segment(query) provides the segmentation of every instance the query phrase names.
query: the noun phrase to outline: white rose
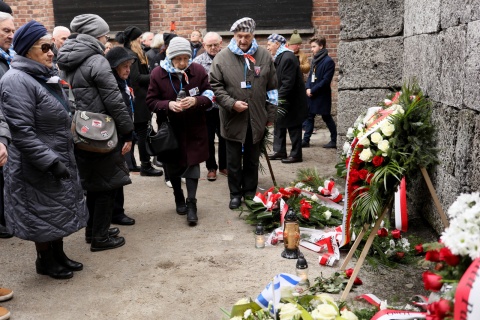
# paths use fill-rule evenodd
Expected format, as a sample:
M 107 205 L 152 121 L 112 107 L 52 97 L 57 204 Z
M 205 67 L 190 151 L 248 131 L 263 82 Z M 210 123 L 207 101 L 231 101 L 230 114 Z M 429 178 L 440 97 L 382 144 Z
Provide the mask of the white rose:
M 348 128 L 346 136 L 349 138 L 353 138 L 354 136 L 354 130 L 351 126 L 350 128 Z
M 297 309 L 295 305 L 291 303 L 286 303 L 288 304 L 283 305 L 280 310 L 280 320 L 294 320 L 299 319 L 301 315 L 301 311 Z
M 388 121 L 387 121 L 381 126 L 381 130 L 384 135 L 388 137 L 392 135 L 395 129 L 394 125 Z
M 329 210 L 325 211 L 324 213 L 326 220 L 329 220 L 332 214 Z
M 343 146 L 343 153 L 346 154 L 349 152 L 350 148 L 351 147 L 349 142 L 345 142 Z
M 382 152 L 387 153 L 389 149 L 389 141 L 387 140 L 383 140 L 378 143 L 378 147 Z
M 366 147 L 370 146 L 370 140 L 366 137 L 362 139 L 361 139 L 359 143 L 360 144 Z
M 371 136 L 371 138 L 370 136 L 372 142 L 376 144 L 378 144 L 382 139 L 383 141 L 383 139 L 382 135 L 378 132 L 374 132 Z
M 358 124 L 357 128 L 359 131 L 363 131 L 364 125 L 365 124 L 361 123 L 359 124 Z
M 363 131 L 359 131 L 356 136 L 359 140 L 364 134 L 364 132 Z
M 364 161 L 365 162 L 370 162 L 373 157 L 373 155 L 370 149 L 371 148 L 365 148 L 367 149 L 363 149 L 359 156 L 360 160 Z
M 318 306 L 317 306 L 315 310 L 312 311 L 311 315 L 314 320 L 335 320 L 338 314 L 337 311 L 334 306 L 333 306 L 329 304 L 322 304 Z
M 318 202 L 319 198 L 314 194 L 313 196 L 312 194 L 311 200 L 316 201 L 314 202 Z M 319 189 L 321 188 L 323 187 L 319 187 Z
M 247 319 L 248 319 L 248 317 L 252 314 L 252 310 L 251 309 L 247 309 L 244 313 L 244 318 Z
M 346 320 L 358 320 L 358 317 L 352 312 L 348 310 L 345 310 L 341 311 L 341 316 Z

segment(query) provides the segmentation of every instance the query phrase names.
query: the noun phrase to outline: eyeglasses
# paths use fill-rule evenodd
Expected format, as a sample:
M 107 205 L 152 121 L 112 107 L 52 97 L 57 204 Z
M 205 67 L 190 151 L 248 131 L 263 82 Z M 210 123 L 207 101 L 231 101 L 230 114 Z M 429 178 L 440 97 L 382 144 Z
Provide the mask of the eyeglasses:
M 38 45 L 36 46 L 32 46 L 35 47 L 40 47 L 42 52 L 45 53 L 49 52 L 51 49 L 53 52 L 53 44 L 45 43 L 39 46 Z
M 110 36 L 108 35 L 104 35 L 104 36 L 108 42 L 109 39 L 110 41 Z
M 218 44 L 207 44 L 209 45 L 205 44 L 205 47 L 210 48 L 216 48 L 220 46 L 220 44 L 216 43 Z

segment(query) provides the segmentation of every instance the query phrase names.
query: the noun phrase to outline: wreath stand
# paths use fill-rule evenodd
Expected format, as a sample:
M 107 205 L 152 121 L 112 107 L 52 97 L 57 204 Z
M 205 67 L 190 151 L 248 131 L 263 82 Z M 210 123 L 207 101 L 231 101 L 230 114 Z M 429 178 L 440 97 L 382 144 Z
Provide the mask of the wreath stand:
M 382 222 L 387 212 L 393 209 L 393 197 L 387 203 L 378 219 L 376 221 L 366 242 L 356 263 L 352 274 L 341 297 L 341 301 L 345 301 L 353 286 L 355 280 L 363 264 L 367 254 L 372 244 L 374 237 L 376 236 Z M 436 208 L 440 215 L 443 224 L 446 229 L 449 225 L 448 219 L 442 208 L 439 200 L 428 173 L 424 167 L 421 167 L 420 169 L 434 202 Z M 345 270 L 368 229 L 370 228 L 370 224 L 365 224 L 353 244 L 339 270 Z

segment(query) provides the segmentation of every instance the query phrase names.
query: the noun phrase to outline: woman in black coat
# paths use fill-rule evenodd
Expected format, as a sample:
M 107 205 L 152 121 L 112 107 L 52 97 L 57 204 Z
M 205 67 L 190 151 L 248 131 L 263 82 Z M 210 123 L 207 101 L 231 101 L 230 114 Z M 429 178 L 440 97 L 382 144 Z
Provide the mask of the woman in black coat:
M 302 150 L 301 146 L 302 136 L 302 124 L 307 115 L 307 105 L 304 82 L 298 59 L 293 52 L 285 47 L 286 39 L 282 36 L 277 34 L 273 34 L 268 37 L 267 48 L 274 58 L 274 63 L 278 81 L 279 109 L 276 120 L 274 130 L 273 154 L 269 155 L 269 160 L 276 160 L 281 159 L 283 163 L 293 163 L 302 161 Z M 286 151 L 286 135 L 288 129 L 292 145 L 292 149 L 288 158 Z
M 124 47 L 128 50 L 130 54 L 136 57 L 136 61 L 132 65 L 130 73 L 130 85 L 132 86 L 135 98 L 134 115 L 134 122 L 135 130 L 138 140 L 138 148 L 141 164 L 140 175 L 145 176 L 161 176 L 163 172 L 153 168 L 150 161 L 150 157 L 147 153 L 145 144 L 148 124 L 151 120 L 151 114 L 146 104 L 146 96 L 150 81 L 150 73 L 147 58 L 141 46 L 141 39 L 142 31 L 137 27 L 133 26 L 129 26 L 122 32 L 117 33 L 116 39 L 119 43 L 123 43 Z

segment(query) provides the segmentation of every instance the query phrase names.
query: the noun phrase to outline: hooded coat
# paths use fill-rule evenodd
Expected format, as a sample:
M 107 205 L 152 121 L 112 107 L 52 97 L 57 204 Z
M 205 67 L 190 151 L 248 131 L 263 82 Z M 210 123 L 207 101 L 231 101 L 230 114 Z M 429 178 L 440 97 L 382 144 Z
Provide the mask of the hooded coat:
M 108 61 L 103 55 L 104 47 L 97 39 L 85 34 L 79 34 L 77 38 L 65 42 L 58 54 L 58 64 L 60 69 L 65 72 L 68 81 L 72 87 L 72 91 L 75 98 L 77 110 L 108 114 L 114 119 L 118 133 L 122 135 L 123 141 L 129 141 L 134 127 L 127 107 L 124 102 L 116 81 Z M 92 191 L 101 191 L 112 190 L 131 183 L 129 176 L 129 171 L 121 152 L 122 147 L 120 143 L 115 150 L 106 154 L 90 152 L 76 149 L 75 153 L 80 173 L 82 184 L 85 190 Z
M 9 158 L 4 168 L 5 184 L 4 196 L 5 200 L 5 216 L 7 231 L 22 239 L 40 242 L 46 242 L 64 237 L 86 226 L 88 212 L 75 161 L 73 140 L 70 129 L 71 119 L 61 102 L 32 76 L 45 79 L 53 76 L 53 70 L 30 59 L 17 55 L 11 63 L 11 68 L 0 81 L 0 91 L 2 95 L 0 106 L 4 112 L 6 121 L 11 129 L 12 142 L 9 147 Z M 71 177 L 67 179 L 57 180 L 49 170 L 52 164 L 61 161 L 67 168 Z M 58 84 L 47 84 L 61 97 L 68 102 L 66 95 Z

